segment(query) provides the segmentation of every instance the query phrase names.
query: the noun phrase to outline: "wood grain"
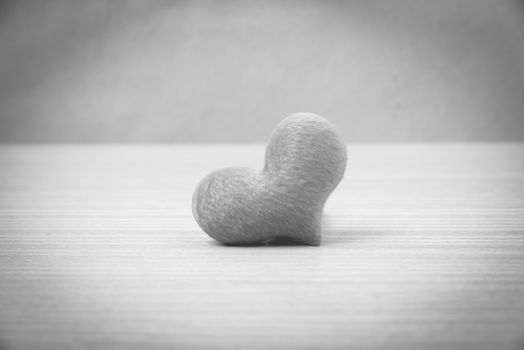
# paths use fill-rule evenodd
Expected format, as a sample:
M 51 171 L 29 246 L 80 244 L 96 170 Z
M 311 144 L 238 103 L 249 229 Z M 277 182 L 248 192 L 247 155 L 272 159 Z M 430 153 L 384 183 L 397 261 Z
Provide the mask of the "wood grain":
M 197 227 L 191 213 L 191 196 L 197 182 L 211 170 L 226 166 L 263 167 L 263 145 L 178 145 L 132 146 L 128 145 L 0 146 L 0 347 L 7 349 L 79 349 L 277 348 L 519 349 L 524 343 L 524 144 L 348 144 L 349 160 L 345 177 L 325 206 L 323 242 L 321 247 L 300 246 L 228 247 L 217 244 Z

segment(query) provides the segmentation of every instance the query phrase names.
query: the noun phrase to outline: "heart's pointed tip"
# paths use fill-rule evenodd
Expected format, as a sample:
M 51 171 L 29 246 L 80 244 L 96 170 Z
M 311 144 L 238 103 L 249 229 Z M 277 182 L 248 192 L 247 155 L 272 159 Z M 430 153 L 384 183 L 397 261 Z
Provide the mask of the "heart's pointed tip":
M 319 241 L 315 241 L 317 242 L 308 242 L 307 244 L 311 246 L 317 247 L 321 245 L 321 242 Z
M 312 246 L 320 246 L 321 244 L 321 237 L 317 235 L 310 237 L 304 237 L 296 238 L 296 240 L 304 244 Z

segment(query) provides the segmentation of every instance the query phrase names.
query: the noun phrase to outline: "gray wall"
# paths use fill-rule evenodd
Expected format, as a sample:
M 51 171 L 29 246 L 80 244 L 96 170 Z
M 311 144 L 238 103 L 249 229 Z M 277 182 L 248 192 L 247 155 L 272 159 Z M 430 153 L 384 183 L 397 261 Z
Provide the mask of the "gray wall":
M 298 111 L 312 111 L 329 118 L 339 126 L 348 141 L 481 141 L 524 140 L 524 5 L 519 1 L 473 0 L 422 1 L 418 0 L 342 1 L 212 1 L 207 2 L 141 1 L 17 1 L 3 1 L 0 6 L 0 142 L 96 142 L 169 141 L 182 142 L 223 141 L 264 141 L 275 123 L 288 114 Z

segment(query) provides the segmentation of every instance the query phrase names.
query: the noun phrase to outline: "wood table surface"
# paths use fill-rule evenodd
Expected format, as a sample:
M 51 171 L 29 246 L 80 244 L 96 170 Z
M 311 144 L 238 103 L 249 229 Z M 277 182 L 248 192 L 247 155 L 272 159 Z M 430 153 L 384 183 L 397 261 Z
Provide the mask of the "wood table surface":
M 191 194 L 201 178 L 214 169 L 235 165 L 262 168 L 264 149 L 262 144 L 148 145 L 8 145 L 0 147 L 0 349 L 272 349 L 520 349 L 524 347 L 524 144 L 348 144 L 349 160 L 345 177 L 326 204 L 323 219 L 323 244 L 319 247 L 288 245 L 234 247 L 219 245 L 199 229 L 191 214 Z

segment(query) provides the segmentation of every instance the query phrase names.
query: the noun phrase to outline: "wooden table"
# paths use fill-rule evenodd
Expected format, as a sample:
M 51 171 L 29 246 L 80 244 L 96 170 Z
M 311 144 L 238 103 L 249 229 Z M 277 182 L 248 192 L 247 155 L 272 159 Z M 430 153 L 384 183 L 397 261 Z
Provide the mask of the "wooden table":
M 212 169 L 235 165 L 262 168 L 263 145 L 77 145 L 39 146 L 22 145 L 0 146 L 0 349 L 174 349 L 197 348 L 250 349 L 329 348 L 414 349 L 518 349 L 524 347 L 524 144 L 349 144 L 349 163 L 346 176 L 326 205 L 324 216 L 324 241 L 321 247 L 283 245 L 256 247 L 227 247 L 216 243 L 201 231 L 191 216 L 191 194 L 198 181 Z

